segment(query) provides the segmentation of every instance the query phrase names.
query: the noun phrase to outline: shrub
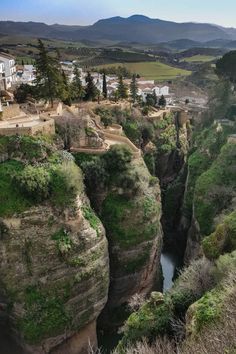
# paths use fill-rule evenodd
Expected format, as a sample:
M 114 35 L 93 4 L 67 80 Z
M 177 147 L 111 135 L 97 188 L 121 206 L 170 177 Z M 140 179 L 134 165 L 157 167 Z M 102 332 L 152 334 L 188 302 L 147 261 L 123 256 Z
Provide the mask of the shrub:
M 15 176 L 15 179 L 18 184 L 21 191 L 28 197 L 32 199 L 41 201 L 47 198 L 49 194 L 49 189 L 50 175 L 48 171 L 43 167 L 34 167 L 29 165 L 25 167 L 23 171 L 19 174 Z
M 225 252 L 229 252 L 236 249 L 236 212 L 232 212 L 229 216 L 225 218 L 224 223 L 217 226 L 216 231 L 209 236 L 203 239 L 202 244 L 204 252 L 207 258 L 211 259 L 215 259 Z
M 132 153 L 129 148 L 125 145 L 113 145 L 110 149 L 110 150 L 106 152 L 103 156 L 103 158 L 106 164 L 106 169 L 111 175 L 116 174 L 125 171 L 128 167 L 132 159 Z
M 197 331 L 199 331 L 206 325 L 215 321 L 220 317 L 221 311 L 221 306 L 223 299 L 222 295 L 218 292 L 212 291 L 203 296 L 197 303 L 196 306 L 195 318 L 196 320 L 196 327 Z
M 22 212 L 31 206 L 33 203 L 32 199 L 30 199 L 20 191 L 15 180 L 14 176 L 16 176 L 22 172 L 25 166 L 20 162 L 11 160 L 0 164 L 0 201 L 1 199 L 0 206 L 0 216 L 10 216 L 14 214 L 14 213 L 18 213 Z
M 54 167 L 51 172 L 51 185 L 50 183 L 51 191 L 51 200 L 55 205 L 64 207 L 70 205 L 75 199 L 76 195 L 82 193 L 83 189 L 83 179 L 82 174 L 79 168 L 71 160 L 66 162 L 62 163 L 62 165 Z

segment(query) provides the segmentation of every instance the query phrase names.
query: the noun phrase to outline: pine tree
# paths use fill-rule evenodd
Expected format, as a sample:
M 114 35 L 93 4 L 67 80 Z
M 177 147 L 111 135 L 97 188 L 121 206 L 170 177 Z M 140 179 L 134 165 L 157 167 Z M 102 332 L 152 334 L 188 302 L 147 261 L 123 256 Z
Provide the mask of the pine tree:
M 61 97 L 62 92 L 64 92 L 65 88 L 59 62 L 56 58 L 51 57 L 48 53 L 42 41 L 40 40 L 37 42 L 39 43 L 38 47 L 39 51 L 38 57 L 36 61 L 36 78 L 35 82 L 39 98 L 45 99 L 46 101 L 50 101 L 52 106 L 55 99 Z
M 136 79 L 136 75 L 134 74 L 132 77 L 132 79 L 130 85 L 130 90 L 131 96 L 133 103 L 135 103 L 137 99 L 138 93 L 138 88 Z
M 85 93 L 80 76 L 80 73 L 78 65 L 76 64 L 74 68 L 74 76 L 73 80 L 71 84 L 71 89 L 72 99 L 76 100 L 80 100 L 84 97 Z
M 98 91 L 95 85 L 92 77 L 90 72 L 88 72 L 86 78 L 86 83 L 87 83 L 85 91 L 85 100 L 95 100 L 97 96 L 98 92 Z
M 107 86 L 106 75 L 104 71 L 103 76 L 103 95 L 106 100 L 107 98 Z
M 117 87 L 118 94 L 120 99 L 124 99 L 128 98 L 128 92 L 127 87 L 124 83 L 123 81 L 123 77 L 121 75 L 119 78 L 118 89 Z
M 165 95 L 162 95 L 159 100 L 158 104 L 160 105 L 158 106 L 165 107 L 166 105 L 166 100 L 164 96 Z

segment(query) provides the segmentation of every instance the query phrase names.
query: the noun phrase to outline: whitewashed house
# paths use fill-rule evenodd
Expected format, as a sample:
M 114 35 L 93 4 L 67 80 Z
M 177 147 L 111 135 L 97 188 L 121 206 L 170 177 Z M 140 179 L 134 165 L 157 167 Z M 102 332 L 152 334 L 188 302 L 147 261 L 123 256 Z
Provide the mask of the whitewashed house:
M 17 71 L 17 76 L 16 74 L 17 80 L 17 82 L 20 83 L 32 85 L 34 84 L 34 80 L 36 79 L 36 70 L 34 66 L 32 65 L 24 65 L 23 67 L 18 70 Z
M 1 52 L 0 53 L 0 63 L 1 61 L 4 65 L 3 82 L 3 88 L 6 90 L 12 87 L 12 86 L 16 81 L 16 70 L 15 61 L 14 57 L 8 54 Z
M 166 98 L 167 102 L 167 104 L 170 98 L 169 87 L 167 86 L 157 86 L 149 84 L 150 85 L 140 85 L 139 83 L 138 88 L 138 95 L 141 96 L 143 101 L 146 102 L 146 99 L 148 95 L 153 95 L 154 91 L 158 99 L 163 95 Z
M 0 90 L 2 90 L 6 87 L 4 87 L 5 73 L 5 67 L 4 62 L 0 61 Z

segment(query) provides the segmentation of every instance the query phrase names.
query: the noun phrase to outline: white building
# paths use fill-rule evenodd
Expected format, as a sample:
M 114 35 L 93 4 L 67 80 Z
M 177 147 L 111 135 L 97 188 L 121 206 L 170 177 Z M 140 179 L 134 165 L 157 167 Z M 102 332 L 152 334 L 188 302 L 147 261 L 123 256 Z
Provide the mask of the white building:
M 0 61 L 0 90 L 6 88 L 4 87 L 5 73 L 5 67 L 4 62 Z
M 36 70 L 34 66 L 32 65 L 24 65 L 23 67 L 18 70 L 16 76 L 18 84 L 19 83 L 27 84 L 31 85 L 34 84 L 34 80 L 36 79 Z
M 138 95 L 140 95 L 141 96 L 143 101 L 146 102 L 146 99 L 148 95 L 152 95 L 155 91 L 155 93 L 158 99 L 163 95 L 166 98 L 167 102 L 167 104 L 170 98 L 169 87 L 167 86 L 161 86 L 149 85 L 145 87 L 145 85 L 137 85 L 139 86 L 138 91 Z
M 5 89 L 6 90 L 12 87 L 12 86 L 16 81 L 16 72 L 15 59 L 11 55 L 1 52 L 0 55 L 0 62 L 4 64 L 4 71 L 2 77 L 3 85 L 2 83 L 3 89 Z

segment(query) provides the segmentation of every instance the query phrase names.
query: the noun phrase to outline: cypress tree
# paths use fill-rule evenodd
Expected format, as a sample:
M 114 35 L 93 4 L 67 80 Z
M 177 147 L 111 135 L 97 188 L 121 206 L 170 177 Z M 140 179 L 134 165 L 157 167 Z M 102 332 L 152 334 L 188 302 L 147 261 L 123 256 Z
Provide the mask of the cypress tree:
M 136 79 L 136 75 L 134 74 L 132 77 L 132 79 L 130 85 L 130 90 L 131 96 L 133 103 L 135 103 L 137 99 L 138 92 L 138 88 Z
M 124 83 L 123 81 L 123 77 L 121 75 L 119 78 L 118 88 L 117 89 L 119 98 L 124 99 L 128 98 L 128 92 L 127 87 Z
M 47 100 L 45 101 L 50 101 L 52 106 L 55 99 L 57 98 L 61 98 L 61 94 L 65 92 L 65 85 L 63 81 L 63 78 L 60 67 L 60 64 L 57 58 L 54 58 L 49 55 L 42 41 L 38 39 L 38 46 L 39 52 L 38 57 L 36 60 L 36 78 L 35 82 L 37 91 L 38 93 L 38 97 Z
M 85 91 L 85 100 L 95 100 L 97 96 L 98 92 L 98 91 L 95 85 L 92 77 L 90 72 L 88 72 L 86 78 L 86 83 L 87 83 Z
M 107 97 L 107 86 L 106 75 L 104 71 L 103 76 L 103 95 L 106 100 Z
M 165 95 L 162 95 L 159 100 L 159 104 L 158 102 L 159 106 L 164 107 L 166 106 L 166 100 L 164 96 Z
M 80 100 L 84 97 L 85 93 L 80 76 L 80 73 L 78 65 L 76 64 L 74 68 L 74 77 L 71 84 L 71 89 L 72 99 L 77 100 L 77 99 Z

